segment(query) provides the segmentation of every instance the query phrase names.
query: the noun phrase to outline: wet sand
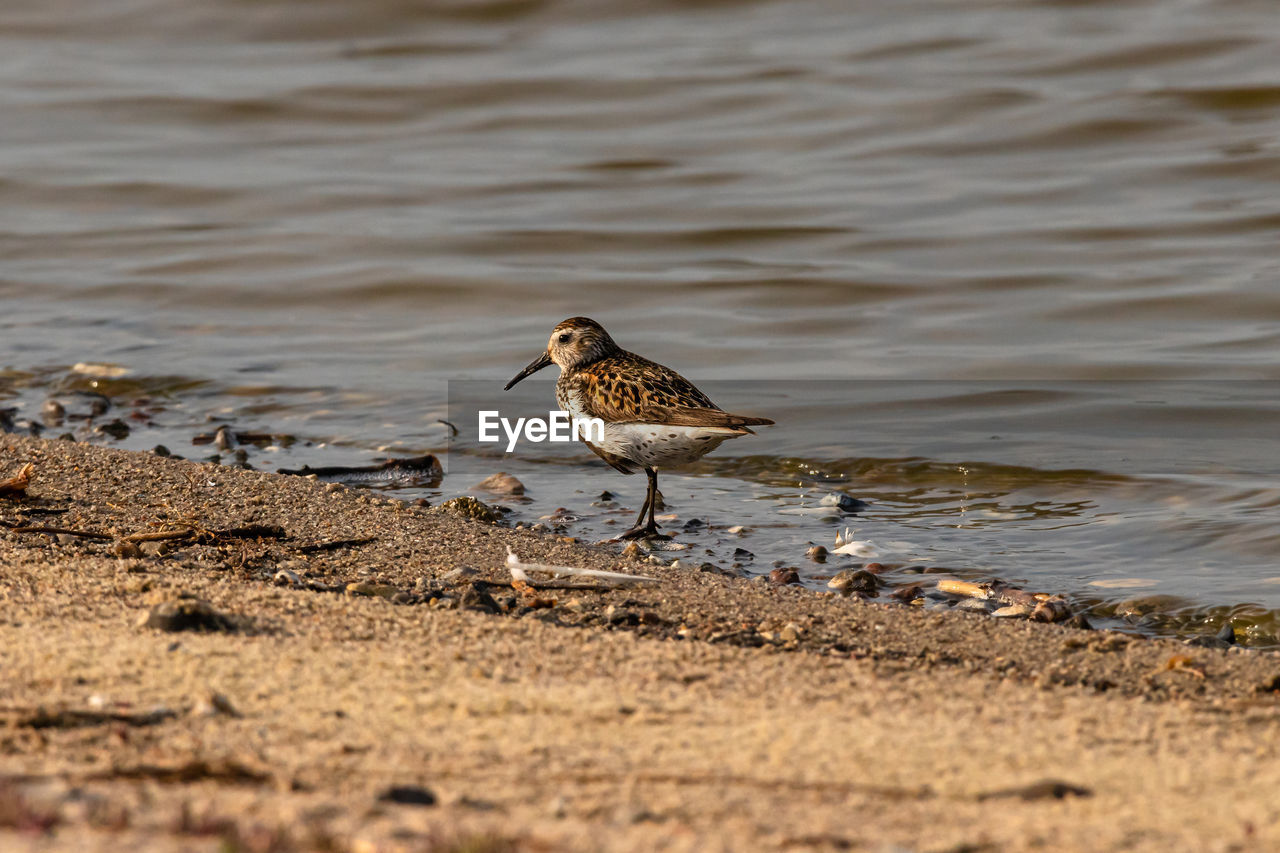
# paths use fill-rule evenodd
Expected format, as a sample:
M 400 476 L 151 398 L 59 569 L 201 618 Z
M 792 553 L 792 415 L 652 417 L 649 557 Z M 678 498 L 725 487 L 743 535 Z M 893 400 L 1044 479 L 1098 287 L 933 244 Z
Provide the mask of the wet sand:
M 272 850 L 759 850 L 1265 849 L 1279 845 L 1280 656 L 954 613 L 935 613 L 621 558 L 613 551 L 495 525 L 313 481 L 79 445 L 0 436 L 0 478 L 35 464 L 27 498 L 0 500 L 0 845 L 3 849 Z M 508 544 L 524 559 L 650 575 L 658 585 L 612 590 L 512 591 L 503 563 Z M 138 624 L 167 602 L 207 601 L 208 630 L 174 632 Z M 14 527 L 51 526 L 100 536 L 15 531 Z M 171 530 L 184 538 L 129 543 Z M 308 588 L 274 580 L 283 569 Z

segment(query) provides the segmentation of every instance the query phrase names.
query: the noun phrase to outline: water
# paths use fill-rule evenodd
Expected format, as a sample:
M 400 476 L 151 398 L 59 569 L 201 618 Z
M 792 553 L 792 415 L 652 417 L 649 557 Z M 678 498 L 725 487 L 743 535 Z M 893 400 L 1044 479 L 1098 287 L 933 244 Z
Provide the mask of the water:
M 214 451 L 189 442 L 219 423 L 298 436 L 288 448 L 247 450 L 258 468 L 365 463 L 393 454 L 448 451 L 449 474 L 429 500 L 460 493 L 499 467 L 526 480 L 533 500 L 512 506 L 529 523 L 563 505 L 579 518 L 565 529 L 590 540 L 629 522 L 644 487 L 578 455 L 527 447 L 513 459 L 447 434 L 451 382 L 491 381 L 495 404 L 509 405 L 499 387 L 536 354 L 556 321 L 580 313 L 602 321 L 621 343 L 686 373 L 728 408 L 775 417 L 779 426 L 726 445 L 690 472 L 663 475 L 673 527 L 697 516 L 714 527 L 682 535 L 701 559 L 728 566 L 736 546 L 755 552 L 744 573 L 796 564 L 815 587 L 837 566 L 806 564 L 803 549 L 849 526 L 898 565 L 924 564 L 1070 594 L 1096 613 L 1151 632 L 1202 633 L 1230 618 L 1256 645 L 1274 644 L 1280 599 L 1280 460 L 1273 435 L 1280 364 L 1280 88 L 1274 74 L 1280 27 L 1268 2 L 990 2 L 752 3 L 410 2 L 108 0 L 91 6 L 18 0 L 0 10 L 0 112 L 0 390 L 22 426 L 51 394 L 87 411 L 83 390 L 104 391 L 134 430 L 122 440 L 69 424 L 90 440 L 202 457 Z M 872 504 L 856 518 L 801 512 L 835 487 Z M 115 379 L 72 370 L 79 361 L 117 365 L 128 373 Z M 591 506 L 605 488 L 617 493 L 616 506 Z M 529 406 L 549 388 L 529 382 Z

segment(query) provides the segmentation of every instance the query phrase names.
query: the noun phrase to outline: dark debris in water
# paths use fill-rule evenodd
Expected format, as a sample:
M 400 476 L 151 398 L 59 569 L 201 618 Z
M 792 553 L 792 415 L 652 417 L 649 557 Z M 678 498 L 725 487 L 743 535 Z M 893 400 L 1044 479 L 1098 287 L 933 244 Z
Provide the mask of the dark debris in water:
M 323 481 L 367 486 L 414 485 L 430 486 L 437 485 L 443 477 L 443 469 L 435 455 L 428 455 L 393 459 L 371 466 L 330 466 L 313 468 L 307 465 L 299 469 L 280 469 L 277 473 L 299 476 L 311 476 Z

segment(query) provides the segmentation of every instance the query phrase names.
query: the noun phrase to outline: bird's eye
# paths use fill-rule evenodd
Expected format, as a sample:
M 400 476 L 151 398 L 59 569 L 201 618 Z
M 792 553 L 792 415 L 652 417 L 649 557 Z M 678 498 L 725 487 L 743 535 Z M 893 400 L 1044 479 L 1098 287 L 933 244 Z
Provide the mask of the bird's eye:
M 559 335 L 557 340 L 561 343 L 566 343 L 571 339 L 571 334 L 566 332 Z

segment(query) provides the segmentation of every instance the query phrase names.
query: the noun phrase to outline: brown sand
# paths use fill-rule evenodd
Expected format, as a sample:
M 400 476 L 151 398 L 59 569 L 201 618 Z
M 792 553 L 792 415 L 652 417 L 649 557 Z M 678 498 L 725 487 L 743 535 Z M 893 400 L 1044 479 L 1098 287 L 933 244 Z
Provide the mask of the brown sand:
M 0 850 L 892 850 L 1244 850 L 1280 848 L 1280 657 L 952 613 L 937 614 L 621 559 L 610 552 L 303 480 L 9 435 L 0 439 L 0 478 L 35 463 L 28 497 L 0 503 L 0 750 Z M 508 543 L 524 558 L 649 574 L 662 580 L 650 589 L 537 593 L 539 608 L 510 589 L 501 566 Z M 208 601 L 233 630 L 175 633 L 137 625 L 154 606 L 184 594 Z M 53 526 L 117 536 L 194 527 L 205 535 L 159 556 L 138 556 L 117 541 L 14 532 L 14 524 Z M 277 586 L 271 580 L 281 567 L 320 584 L 362 583 L 389 598 Z M 379 799 L 395 785 L 435 798 L 430 806 Z M 279 526 L 284 537 L 215 534 L 246 525 Z M 475 576 L 438 580 L 459 566 L 473 566 L 496 585 L 472 587 Z M 307 552 L 308 546 L 366 537 L 368 543 Z

